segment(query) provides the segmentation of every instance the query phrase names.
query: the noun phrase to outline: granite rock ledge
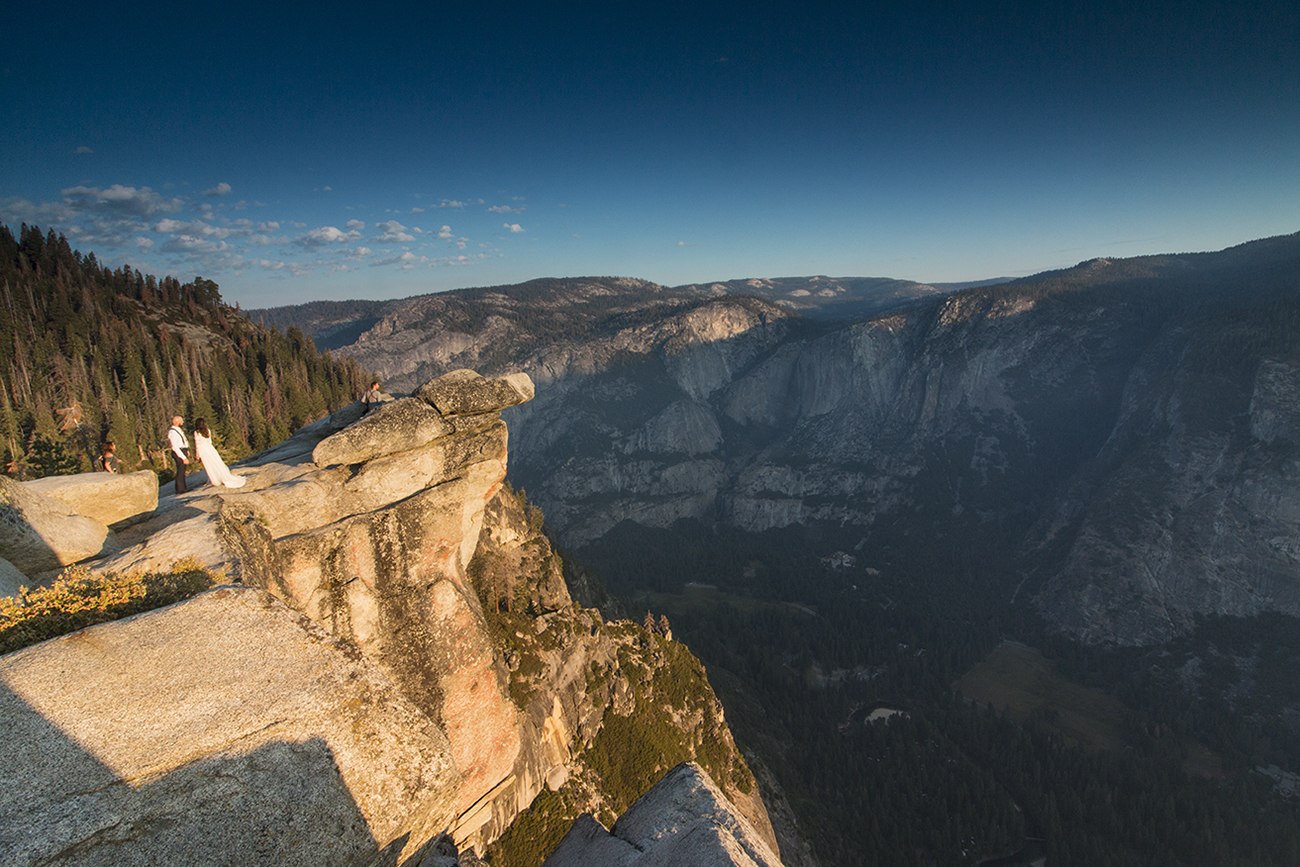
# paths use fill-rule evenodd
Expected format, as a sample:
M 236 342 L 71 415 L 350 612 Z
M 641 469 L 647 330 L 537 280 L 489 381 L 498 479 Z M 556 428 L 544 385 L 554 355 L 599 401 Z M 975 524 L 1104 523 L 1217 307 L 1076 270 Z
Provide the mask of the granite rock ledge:
M 86 563 L 91 572 L 163 569 L 186 556 L 234 581 L 180 604 L 58 638 L 0 658 L 0 719 L 13 736 L 2 764 L 12 782 L 0 798 L 1 866 L 190 862 L 199 847 L 213 864 L 433 865 L 459 848 L 461 863 L 471 863 L 541 791 L 585 772 L 579 754 L 599 732 L 605 709 L 630 706 L 626 682 L 608 675 L 593 689 L 595 671 L 616 672 L 622 654 L 662 654 L 658 639 L 604 623 L 598 611 L 574 606 L 550 546 L 504 489 L 508 433 L 498 411 L 533 397 L 532 382 L 522 375 L 487 380 L 472 371 L 456 371 L 367 414 L 355 403 L 232 469 L 248 481 L 240 490 L 206 487 L 179 496 L 167 485 L 151 515 L 119 529 L 110 552 Z M 531 564 L 538 615 L 530 638 L 542 666 L 520 698 L 518 660 L 497 644 L 468 567 L 481 545 L 499 560 Z M 750 829 L 774 851 L 776 842 L 761 799 L 728 790 Z M 739 762 L 718 706 L 719 733 Z

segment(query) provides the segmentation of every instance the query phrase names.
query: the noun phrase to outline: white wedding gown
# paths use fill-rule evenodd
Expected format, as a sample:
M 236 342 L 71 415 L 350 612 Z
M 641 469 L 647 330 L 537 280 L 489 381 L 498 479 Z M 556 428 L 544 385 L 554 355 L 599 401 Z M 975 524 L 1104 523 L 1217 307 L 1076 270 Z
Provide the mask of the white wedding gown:
M 196 452 L 207 475 L 209 483 L 232 488 L 242 487 L 246 481 L 243 477 L 232 474 L 213 446 L 210 439 L 203 436 L 196 431 L 194 437 Z

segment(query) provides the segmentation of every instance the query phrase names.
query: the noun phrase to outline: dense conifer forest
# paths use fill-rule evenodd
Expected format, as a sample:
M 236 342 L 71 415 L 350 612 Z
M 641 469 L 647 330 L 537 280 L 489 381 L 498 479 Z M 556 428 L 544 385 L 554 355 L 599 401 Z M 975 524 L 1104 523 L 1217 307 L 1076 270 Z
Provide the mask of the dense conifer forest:
M 1086 648 L 1048 634 L 1026 613 L 998 611 L 979 571 L 944 570 L 913 548 L 879 552 L 891 568 L 879 575 L 813 555 L 840 542 L 795 528 L 758 534 L 710 529 L 685 520 L 664 531 L 624 524 L 577 556 L 634 610 L 668 614 L 676 634 L 705 663 L 738 744 L 775 773 L 822 865 L 1028 865 L 1045 856 L 1048 867 L 1210 867 L 1300 864 L 1300 805 L 1265 769 L 1295 767 L 1300 755 L 1293 710 L 1300 692 L 1288 675 L 1300 662 L 1300 638 L 1288 617 L 1212 618 L 1179 642 L 1153 648 Z M 1027 713 L 962 694 L 961 679 L 1009 638 L 1055 673 L 1050 688 L 1086 695 L 1095 719 L 1070 719 L 1078 703 L 1061 699 Z
M 125 471 L 152 467 L 165 479 L 171 475 L 163 445 L 172 415 L 207 419 L 227 460 L 237 460 L 286 438 L 296 429 L 357 398 L 368 376 L 350 358 L 335 360 L 294 327 L 283 333 L 251 322 L 239 309 L 223 304 L 216 282 L 199 277 L 187 283 L 134 271 L 129 265 L 110 270 L 90 254 L 74 251 L 64 236 L 23 224 L 17 235 L 0 223 L 0 343 L 8 348 L 0 354 L 0 445 L 6 474 L 22 479 L 89 470 L 102 442 L 113 441 Z

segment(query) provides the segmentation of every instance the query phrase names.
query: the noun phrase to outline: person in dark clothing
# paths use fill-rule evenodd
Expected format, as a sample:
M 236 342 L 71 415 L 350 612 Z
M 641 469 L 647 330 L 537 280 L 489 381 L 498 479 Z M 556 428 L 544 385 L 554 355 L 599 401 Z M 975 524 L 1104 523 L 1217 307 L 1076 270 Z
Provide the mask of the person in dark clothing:
M 189 443 L 182 427 L 183 421 L 182 416 L 174 416 L 172 420 L 172 425 L 167 434 L 171 453 L 176 468 L 175 491 L 179 494 L 188 492 L 185 477 L 188 461 L 187 451 Z
M 110 441 L 103 444 L 101 450 L 101 455 L 95 460 L 94 465 L 95 470 L 117 474 L 121 473 L 121 462 L 115 455 L 115 444 Z

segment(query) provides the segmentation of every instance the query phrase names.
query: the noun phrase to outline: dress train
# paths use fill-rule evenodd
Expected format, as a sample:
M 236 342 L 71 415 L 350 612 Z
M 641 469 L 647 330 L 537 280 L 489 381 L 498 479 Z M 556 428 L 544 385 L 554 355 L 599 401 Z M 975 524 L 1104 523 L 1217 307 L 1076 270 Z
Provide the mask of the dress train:
M 197 455 L 201 461 L 210 483 L 232 488 L 242 487 L 246 482 L 246 478 L 232 474 L 213 446 L 210 438 L 206 438 L 196 431 L 194 435 L 195 446 Z

